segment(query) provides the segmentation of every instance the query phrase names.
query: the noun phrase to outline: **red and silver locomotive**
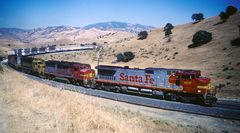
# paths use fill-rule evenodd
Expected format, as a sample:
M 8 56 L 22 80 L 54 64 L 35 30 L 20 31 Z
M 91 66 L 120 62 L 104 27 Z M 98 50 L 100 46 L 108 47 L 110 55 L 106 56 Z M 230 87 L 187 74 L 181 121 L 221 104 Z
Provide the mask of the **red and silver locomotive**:
M 109 66 L 97 66 L 96 69 L 98 70 L 96 82 L 98 88 L 107 88 L 111 90 L 122 91 L 134 91 L 140 93 L 149 93 L 153 95 L 161 95 L 163 98 L 171 100 L 187 101 L 192 100 L 199 100 L 206 104 L 210 105 L 216 102 L 216 90 L 211 87 L 210 78 L 201 77 L 201 74 L 199 70 L 185 70 L 177 69 L 155 68 L 149 68 L 143 69 L 123 67 Z
M 55 61 L 46 61 L 45 64 L 45 77 L 52 79 L 64 81 L 68 83 L 78 84 L 83 86 L 90 87 L 91 87 L 93 83 L 93 79 L 95 78 L 95 72 L 91 67 L 89 64 L 85 64 L 74 62 Z

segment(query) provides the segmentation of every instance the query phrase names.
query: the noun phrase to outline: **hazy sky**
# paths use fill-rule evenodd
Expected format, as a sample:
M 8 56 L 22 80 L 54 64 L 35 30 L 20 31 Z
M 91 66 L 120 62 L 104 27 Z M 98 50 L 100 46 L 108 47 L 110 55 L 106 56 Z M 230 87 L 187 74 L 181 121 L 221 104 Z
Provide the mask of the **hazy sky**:
M 190 16 L 194 13 L 201 12 L 205 15 L 205 18 L 218 15 L 220 12 L 225 10 L 228 5 L 232 5 L 240 9 L 240 0 L 0 0 L 0 27 L 19 28 L 27 28 L 27 29 L 40 27 L 57 26 L 61 25 L 81 27 L 98 22 L 115 21 L 134 23 L 136 23 L 158 27 L 162 26 L 169 22 L 175 25 L 184 23 L 192 21 Z

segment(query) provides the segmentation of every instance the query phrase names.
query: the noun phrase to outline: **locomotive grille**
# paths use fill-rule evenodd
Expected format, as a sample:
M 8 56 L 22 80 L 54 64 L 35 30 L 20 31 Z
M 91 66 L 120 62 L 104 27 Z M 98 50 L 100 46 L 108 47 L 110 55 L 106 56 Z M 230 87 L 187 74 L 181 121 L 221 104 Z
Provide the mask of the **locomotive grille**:
M 112 76 L 99 75 L 98 74 L 98 79 L 113 80 L 114 80 L 116 79 Z

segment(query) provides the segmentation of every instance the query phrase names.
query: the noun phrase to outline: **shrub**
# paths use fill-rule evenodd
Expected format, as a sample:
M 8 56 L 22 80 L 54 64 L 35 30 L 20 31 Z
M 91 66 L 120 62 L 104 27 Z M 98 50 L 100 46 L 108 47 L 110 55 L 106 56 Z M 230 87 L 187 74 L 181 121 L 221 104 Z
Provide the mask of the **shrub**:
M 4 71 L 3 70 L 1 63 L 0 66 L 0 72 Z
M 127 62 L 133 59 L 134 59 L 135 56 L 132 52 L 128 51 L 129 52 L 124 52 L 125 60 L 125 62 Z
M 117 62 L 121 62 L 121 61 L 125 60 L 125 56 L 121 53 L 117 54 L 116 58 L 117 56 Z
M 117 54 L 116 58 L 117 56 L 117 62 L 122 62 L 120 61 L 125 62 L 127 62 L 135 58 L 135 55 L 131 52 L 130 51 L 126 52 Z
M 201 44 L 205 44 L 211 41 L 212 39 L 212 33 L 205 31 L 201 30 L 197 32 L 193 35 L 192 42 L 194 43 L 190 45 L 187 47 L 192 48 L 197 47 L 203 45 Z
M 226 21 L 231 15 L 235 14 L 238 10 L 238 9 L 232 6 L 228 6 L 226 9 L 226 12 L 224 12 L 222 11 L 219 15 L 219 16 L 222 21 L 222 23 Z
M 240 46 L 240 38 L 239 38 L 232 40 L 231 43 L 232 46 Z
M 216 86 L 215 87 L 215 88 L 220 90 L 222 88 L 226 86 L 225 84 L 220 84 Z
M 172 34 L 171 30 L 175 27 L 170 23 L 167 23 L 165 26 L 163 31 L 165 31 L 165 36 L 167 37 L 171 34 Z
M 230 69 L 228 67 L 224 67 L 222 71 L 226 71 Z
M 192 20 L 196 21 L 200 21 L 204 19 L 204 17 L 203 13 L 194 13 L 196 14 L 192 14 L 192 18 L 191 16 Z
M 220 19 L 224 22 L 230 17 L 226 14 L 228 13 L 222 12 L 219 14 Z
M 238 10 L 236 7 L 232 6 L 228 6 L 226 9 L 226 13 L 229 17 L 230 16 L 236 13 Z
M 98 44 L 95 42 L 93 42 L 92 45 L 96 46 Z
M 231 76 L 227 76 L 226 79 L 231 79 L 233 77 Z
M 147 31 L 142 31 L 138 33 L 138 40 L 142 40 L 147 38 L 148 34 Z

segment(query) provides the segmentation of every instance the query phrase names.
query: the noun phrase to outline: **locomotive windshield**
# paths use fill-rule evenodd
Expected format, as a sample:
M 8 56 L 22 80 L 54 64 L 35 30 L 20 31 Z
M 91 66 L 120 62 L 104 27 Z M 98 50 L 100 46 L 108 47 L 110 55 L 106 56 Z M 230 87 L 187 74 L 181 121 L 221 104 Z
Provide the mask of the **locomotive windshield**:
M 183 74 L 182 77 L 182 79 L 190 80 L 194 78 L 194 75 L 189 74 L 191 75 L 185 74 Z
M 114 75 L 116 71 L 114 70 L 107 70 L 99 69 L 98 72 L 99 75 L 112 76 Z

